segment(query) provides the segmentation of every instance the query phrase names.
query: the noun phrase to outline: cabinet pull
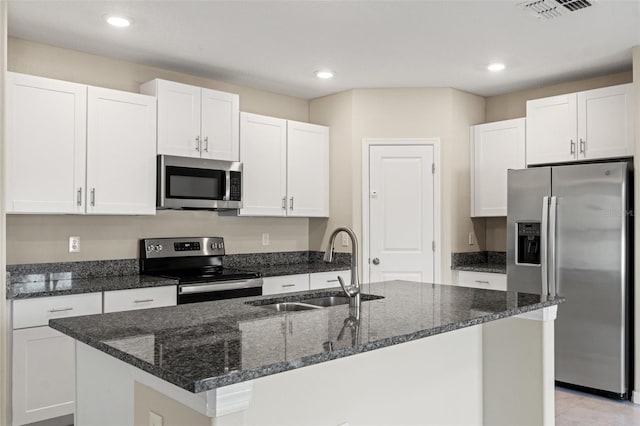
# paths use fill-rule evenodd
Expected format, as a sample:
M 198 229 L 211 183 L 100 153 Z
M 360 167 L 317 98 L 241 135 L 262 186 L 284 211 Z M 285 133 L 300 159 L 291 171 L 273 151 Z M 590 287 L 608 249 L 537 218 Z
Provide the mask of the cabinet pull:
M 208 152 L 208 137 L 207 135 L 204 139 L 204 152 Z
M 200 136 L 196 136 L 195 140 L 196 140 L 197 143 L 196 146 L 195 150 L 199 152 L 200 150 Z
M 293 210 L 294 208 L 294 197 L 292 197 L 294 196 L 290 197 L 290 210 Z
M 290 287 L 295 287 L 295 284 L 286 284 L 282 285 L 283 288 Z
M 575 143 L 571 138 L 570 143 L 570 155 L 575 155 Z
M 483 284 L 490 284 L 490 282 L 485 280 L 475 280 L 476 283 Z
M 282 209 L 285 210 L 286 210 L 286 196 L 284 197 L 282 197 Z
M 52 309 L 47 312 L 52 313 L 64 312 L 73 310 L 73 307 L 65 307 L 67 308 Z
M 95 206 L 95 188 L 92 188 L 91 191 L 90 198 L 90 202 L 91 206 Z
M 585 153 L 586 155 L 586 143 L 581 137 L 580 140 L 580 153 L 584 155 Z
M 134 303 L 143 303 L 152 302 L 155 300 L 152 298 L 150 299 L 144 299 L 138 300 L 134 300 Z
M 79 188 L 77 191 L 77 206 L 81 206 L 82 204 L 82 188 Z
M 331 280 L 330 280 L 325 281 L 329 283 L 334 282 L 338 282 L 338 279 L 333 279 Z

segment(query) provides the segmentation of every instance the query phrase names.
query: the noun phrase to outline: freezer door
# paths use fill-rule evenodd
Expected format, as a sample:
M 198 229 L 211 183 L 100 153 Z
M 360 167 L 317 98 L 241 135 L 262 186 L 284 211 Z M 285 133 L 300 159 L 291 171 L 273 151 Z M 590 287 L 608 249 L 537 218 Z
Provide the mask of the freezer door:
M 541 294 L 543 285 L 542 277 L 544 270 L 543 264 L 545 259 L 544 242 L 546 218 L 543 219 L 543 201 L 551 195 L 551 168 L 547 167 L 536 168 L 508 171 L 507 226 L 507 290 L 537 294 Z M 540 238 L 536 247 L 535 235 L 539 230 Z M 535 250 L 539 250 L 540 254 L 536 260 Z
M 627 163 L 601 163 L 555 167 L 552 171 L 552 194 L 557 200 L 556 265 L 557 293 L 566 298 L 566 302 L 560 305 L 555 325 L 556 371 L 556 380 L 586 387 L 622 394 L 627 391 L 626 338 L 627 328 L 627 278 L 626 215 Z

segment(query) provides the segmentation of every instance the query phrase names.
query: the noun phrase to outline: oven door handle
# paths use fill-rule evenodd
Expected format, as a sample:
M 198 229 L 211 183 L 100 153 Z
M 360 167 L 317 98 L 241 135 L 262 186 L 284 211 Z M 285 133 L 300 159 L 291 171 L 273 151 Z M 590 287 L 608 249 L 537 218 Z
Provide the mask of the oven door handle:
M 181 295 L 188 294 L 204 293 L 221 291 L 243 289 L 261 287 L 263 283 L 261 278 L 254 279 L 227 281 L 214 283 L 188 284 L 180 285 L 177 292 Z

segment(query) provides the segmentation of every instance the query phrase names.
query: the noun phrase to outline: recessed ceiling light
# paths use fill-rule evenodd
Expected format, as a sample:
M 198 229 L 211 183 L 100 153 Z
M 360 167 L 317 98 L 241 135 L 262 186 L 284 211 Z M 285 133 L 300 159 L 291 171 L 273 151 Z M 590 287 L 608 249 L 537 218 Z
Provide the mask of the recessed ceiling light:
M 493 63 L 489 65 L 488 65 L 487 69 L 494 72 L 501 71 L 505 69 L 505 65 L 502 63 Z
M 316 76 L 321 79 L 330 79 L 334 77 L 334 73 L 332 71 L 328 70 L 321 70 L 315 72 Z
M 130 26 L 133 20 L 129 18 L 121 17 L 122 16 L 107 15 L 105 18 L 106 22 L 111 25 L 117 27 L 126 27 Z

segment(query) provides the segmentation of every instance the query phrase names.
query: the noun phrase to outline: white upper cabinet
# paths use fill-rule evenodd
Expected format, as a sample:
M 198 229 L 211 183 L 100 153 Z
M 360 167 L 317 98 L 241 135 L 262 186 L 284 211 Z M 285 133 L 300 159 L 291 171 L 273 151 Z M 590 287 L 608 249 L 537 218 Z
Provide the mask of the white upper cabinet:
M 170 155 L 233 161 L 239 161 L 239 95 L 164 80 L 155 79 L 141 85 L 140 92 L 157 97 L 158 103 L 157 153 Z
M 155 214 L 156 198 L 156 162 L 155 151 L 156 129 L 156 101 L 154 97 L 132 93 L 93 87 L 88 87 L 88 107 L 87 182 L 88 200 L 86 212 L 92 214 Z
M 6 135 L 6 209 L 8 213 L 79 213 L 84 212 L 86 128 L 86 99 L 87 87 L 83 85 L 9 72 L 7 76 Z
M 240 156 L 243 166 L 243 207 L 240 211 L 240 215 L 247 216 L 287 216 L 286 204 L 287 189 L 286 185 L 287 167 L 287 120 L 242 112 L 241 117 L 241 133 Z
M 507 215 L 507 169 L 518 169 L 525 168 L 525 119 L 521 118 L 472 126 L 470 136 L 471 144 L 470 148 L 471 156 L 471 217 L 494 217 Z
M 626 84 L 610 87 L 527 101 L 527 164 L 545 164 L 631 156 L 633 155 L 632 110 L 632 84 Z
M 287 165 L 288 215 L 304 217 L 329 217 L 329 127 L 293 121 L 288 121 L 287 134 Z
M 155 98 L 143 95 L 93 87 L 27 75 L 8 73 L 7 132 L 7 174 L 6 195 L 7 213 L 107 214 L 155 214 Z
M 328 217 L 329 211 L 329 132 L 328 127 L 247 113 L 241 113 L 241 153 L 240 158 L 243 165 L 243 207 L 238 213 L 243 216 L 275 216 Z

